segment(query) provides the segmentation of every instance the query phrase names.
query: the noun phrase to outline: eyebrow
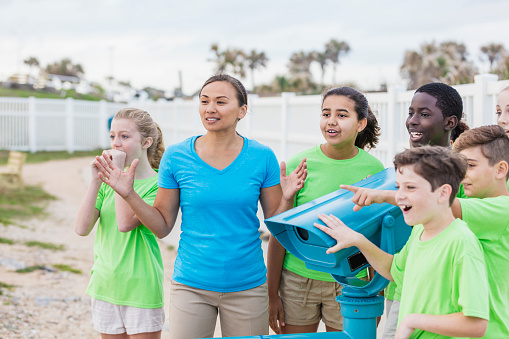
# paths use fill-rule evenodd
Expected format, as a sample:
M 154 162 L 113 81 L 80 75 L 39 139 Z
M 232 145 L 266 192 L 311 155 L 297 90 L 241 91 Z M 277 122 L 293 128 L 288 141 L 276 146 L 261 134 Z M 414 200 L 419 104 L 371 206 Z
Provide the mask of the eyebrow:
M 337 109 L 334 111 L 339 112 L 344 112 L 351 113 L 346 109 Z M 326 111 L 333 111 L 329 108 L 323 108 L 322 111 L 328 110 Z
M 422 107 L 417 107 L 417 111 L 427 110 L 431 111 L 431 109 L 426 106 Z M 411 109 L 413 110 L 412 106 L 409 106 L 409 110 Z
M 223 98 L 230 99 L 228 97 L 223 95 L 224 96 L 219 96 L 215 98 L 217 99 Z M 207 95 L 203 94 L 200 96 L 204 97 L 209 98 Z

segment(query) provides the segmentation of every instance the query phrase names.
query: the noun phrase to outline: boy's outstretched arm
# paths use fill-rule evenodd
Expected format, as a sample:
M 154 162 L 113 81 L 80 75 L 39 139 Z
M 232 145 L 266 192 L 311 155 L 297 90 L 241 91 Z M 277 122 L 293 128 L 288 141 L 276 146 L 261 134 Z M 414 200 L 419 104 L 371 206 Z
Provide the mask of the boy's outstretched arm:
M 395 339 L 404 339 L 409 338 L 416 328 L 417 329 L 446 336 L 455 337 L 480 337 L 484 336 L 488 324 L 488 320 L 476 317 L 466 316 L 461 312 L 443 315 L 415 314 L 408 314 L 401 322 L 396 332 Z
M 344 224 L 340 219 L 333 215 L 319 214 L 319 219 L 323 221 L 327 226 L 324 226 L 316 223 L 313 225 L 337 240 L 337 244 L 327 250 L 327 253 L 333 253 L 345 248 L 355 246 L 361 251 L 371 265 L 377 272 L 390 281 L 394 281 L 390 272 L 394 256 L 385 252 L 371 242 L 363 235 L 353 230 Z
M 367 188 L 348 185 L 340 185 L 340 188 L 348 190 L 354 193 L 352 200 L 356 205 L 353 210 L 358 212 L 362 207 L 372 205 L 370 204 L 378 203 L 380 204 L 385 202 L 393 205 L 397 205 L 395 198 L 396 191 L 386 190 L 381 190 L 371 189 Z

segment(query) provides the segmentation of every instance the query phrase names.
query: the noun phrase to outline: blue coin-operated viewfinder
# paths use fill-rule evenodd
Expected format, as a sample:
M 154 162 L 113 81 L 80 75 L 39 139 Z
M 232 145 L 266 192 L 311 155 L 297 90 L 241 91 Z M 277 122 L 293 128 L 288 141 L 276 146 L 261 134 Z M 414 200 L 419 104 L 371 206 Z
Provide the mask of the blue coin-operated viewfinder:
M 388 284 L 387 280 L 378 274 L 368 283 L 355 278 L 356 274 L 370 265 L 362 254 L 356 247 L 346 248 L 333 254 L 326 254 L 326 250 L 336 244 L 335 240 L 315 227 L 313 223 L 321 223 L 317 216 L 322 213 L 336 215 L 348 226 L 361 233 L 386 252 L 393 254 L 402 249 L 411 234 L 411 228 L 405 224 L 400 208 L 386 203 L 363 207 L 359 212 L 353 212 L 352 192 L 345 190 L 339 190 L 265 220 L 269 230 L 288 251 L 305 262 L 308 268 L 329 273 L 343 286 L 342 294 L 335 299 L 341 304 L 341 313 L 343 317 L 343 332 L 278 335 L 268 336 L 263 335 L 237 338 L 298 339 L 376 339 L 376 317 L 383 314 L 383 297 L 377 294 Z M 354 186 L 385 190 L 395 190 L 395 168 L 389 168 L 353 185 Z
M 386 203 L 382 204 L 374 204 L 363 208 L 359 211 L 353 212 L 354 204 L 351 200 L 353 193 L 346 190 L 339 190 L 265 220 L 266 225 L 271 232 L 288 251 L 305 262 L 308 268 L 329 273 L 344 286 L 342 294 L 349 297 L 366 297 L 375 296 L 387 285 L 388 281 L 378 274 L 368 283 L 355 278 L 356 274 L 370 265 L 362 254 L 356 247 L 347 248 L 332 254 L 326 254 L 326 250 L 336 244 L 336 240 L 332 238 L 315 227 L 313 223 L 322 223 L 317 216 L 322 213 L 327 214 L 332 214 L 340 218 L 347 226 L 362 234 L 375 244 L 388 253 L 394 254 L 402 248 L 408 239 L 412 229 L 404 221 L 400 208 Z M 389 168 L 353 185 L 354 186 L 385 190 L 396 190 L 394 168 Z

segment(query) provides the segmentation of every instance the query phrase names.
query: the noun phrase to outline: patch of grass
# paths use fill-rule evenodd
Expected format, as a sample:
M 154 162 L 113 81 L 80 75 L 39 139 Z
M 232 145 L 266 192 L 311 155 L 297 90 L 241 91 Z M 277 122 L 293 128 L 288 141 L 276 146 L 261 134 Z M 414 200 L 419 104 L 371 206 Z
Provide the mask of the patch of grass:
M 65 245 L 60 244 L 56 244 L 44 242 L 36 241 L 28 241 L 24 243 L 26 244 L 25 245 L 29 247 L 39 247 L 44 249 L 48 249 L 56 251 L 61 251 L 65 249 Z
M 81 94 L 72 89 L 70 90 L 63 90 L 59 92 L 52 92 L 40 90 L 19 89 L 13 88 L 5 88 L 0 86 L 0 96 L 5 97 L 22 97 L 26 98 L 32 96 L 38 98 L 65 99 L 64 98 L 71 97 L 78 100 L 85 100 L 98 101 L 102 99 L 101 97 L 93 95 L 87 94 Z
M 82 271 L 78 269 L 73 268 L 68 265 L 64 264 L 54 264 L 53 267 L 61 271 L 68 271 L 77 274 L 82 274 Z
M 36 216 L 44 216 L 45 203 L 51 200 L 56 200 L 56 198 L 46 192 L 40 186 L 26 186 L 21 189 L 10 189 L 0 186 L 0 223 L 7 225 L 20 225 L 13 219 L 25 219 Z
M 10 239 L 0 237 L 0 243 L 4 244 L 8 244 L 11 245 L 15 243 L 16 242 Z M 0 288 L 2 287 L 2 283 L 0 281 Z
M 70 153 L 66 151 L 41 151 L 33 153 L 25 152 L 27 155 L 26 163 L 39 163 L 52 160 L 61 160 L 79 157 L 83 157 L 101 155 L 102 150 L 98 149 L 97 150 L 87 151 L 75 151 L 74 153 Z M 7 163 L 9 152 L 8 150 L 0 150 L 0 165 L 5 165 Z
M 10 290 L 12 290 L 13 287 L 15 287 L 15 285 L 5 284 L 7 283 L 0 282 L 0 288 L 4 288 Z
M 22 269 L 18 269 L 14 272 L 21 273 L 29 273 L 39 269 L 43 269 L 43 266 L 37 265 L 33 266 L 29 266 Z

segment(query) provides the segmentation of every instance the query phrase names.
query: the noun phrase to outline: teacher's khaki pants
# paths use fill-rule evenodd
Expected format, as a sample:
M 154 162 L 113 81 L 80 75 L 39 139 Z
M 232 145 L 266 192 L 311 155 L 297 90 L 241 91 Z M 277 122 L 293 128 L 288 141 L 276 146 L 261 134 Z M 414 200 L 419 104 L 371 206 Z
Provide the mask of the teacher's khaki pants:
M 245 291 L 223 293 L 204 290 L 181 284 L 172 280 L 170 294 L 170 320 L 169 324 L 170 330 L 170 339 L 213 338 L 218 314 L 220 318 L 221 332 L 223 337 L 241 336 L 267 335 L 269 331 L 268 310 L 268 294 L 267 283 Z

